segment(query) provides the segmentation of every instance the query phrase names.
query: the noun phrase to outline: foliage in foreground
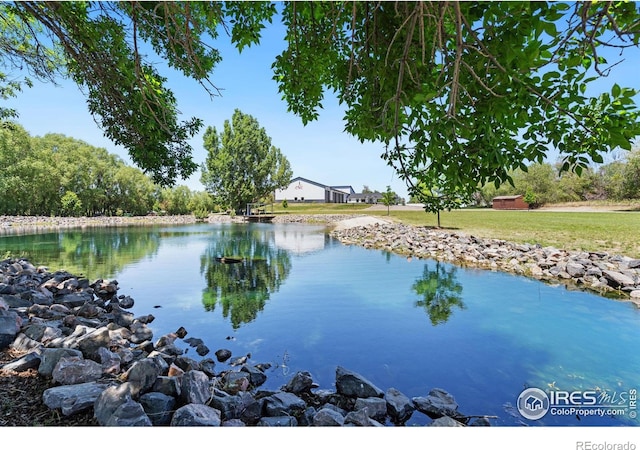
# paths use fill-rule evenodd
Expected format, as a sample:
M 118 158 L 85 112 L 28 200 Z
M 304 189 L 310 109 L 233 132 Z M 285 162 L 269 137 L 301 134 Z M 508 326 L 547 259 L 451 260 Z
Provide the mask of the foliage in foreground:
M 88 108 L 111 140 L 127 148 L 133 161 L 163 184 L 172 184 L 177 177 L 186 178 L 197 170 L 189 141 L 203 125 L 198 117 L 181 121 L 177 101 L 146 51 L 152 49 L 167 65 L 200 82 L 212 97 L 219 91 L 211 80 L 214 67 L 223 59 L 219 51 L 210 44 L 226 32 L 238 50 L 260 42 L 262 29 L 279 16 L 286 29 L 287 48 L 273 61 L 274 78 L 290 110 L 307 122 L 317 119 L 326 91 L 336 95 L 345 109 L 345 130 L 363 141 L 379 142 L 387 148 L 382 156 L 408 184 L 411 195 L 419 195 L 427 189 L 434 194 L 425 198 L 428 211 L 442 210 L 442 198 L 467 200 L 478 187 L 492 182 L 496 187 L 511 180 L 509 172 L 533 162 L 541 163 L 552 148 L 562 156 L 562 168 L 579 173 L 592 162 L 601 163 L 605 154 L 617 148 L 630 149 L 632 140 L 640 134 L 635 89 L 613 84 L 603 93 L 590 93 L 593 81 L 612 72 L 627 48 L 637 50 L 640 40 L 640 6 L 634 2 L 312 2 L 25 2 L 0 4 L 3 64 L 9 71 L 27 68 L 35 79 L 48 80 L 71 77 L 86 93 Z M 21 83 L 1 72 L 0 96 L 14 96 L 29 80 Z M 10 117 L 15 111 L 0 110 L 0 117 Z

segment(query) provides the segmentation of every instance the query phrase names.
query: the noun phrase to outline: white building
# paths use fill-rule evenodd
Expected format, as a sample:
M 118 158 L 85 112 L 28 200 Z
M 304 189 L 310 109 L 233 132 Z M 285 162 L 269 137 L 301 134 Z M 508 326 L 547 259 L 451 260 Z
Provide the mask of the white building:
M 357 203 L 376 204 L 382 202 L 382 194 L 378 192 L 374 193 L 357 193 L 349 196 L 348 203 Z
M 309 202 L 332 203 L 346 203 L 350 195 L 356 194 L 351 186 L 329 186 L 300 177 L 293 178 L 288 187 L 284 189 L 276 190 L 274 196 L 275 202 L 280 202 L 284 200 L 288 202 Z

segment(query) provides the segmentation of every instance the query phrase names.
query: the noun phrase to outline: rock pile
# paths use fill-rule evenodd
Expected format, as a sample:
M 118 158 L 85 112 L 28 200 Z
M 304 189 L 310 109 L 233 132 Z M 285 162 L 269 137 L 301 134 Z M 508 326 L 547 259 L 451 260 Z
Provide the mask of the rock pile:
M 436 259 L 463 266 L 503 271 L 527 276 L 546 281 L 559 282 L 596 292 L 600 294 L 617 294 L 640 305 L 640 260 L 618 255 L 610 255 L 604 252 L 568 251 L 551 247 L 545 247 L 535 244 L 518 244 L 496 239 L 482 239 L 460 233 L 452 233 L 430 228 L 394 223 L 393 224 L 366 226 L 332 231 L 332 235 L 345 244 L 361 245 L 367 248 L 381 249 L 411 257 Z
M 350 214 L 279 214 L 274 217 L 271 223 L 294 223 L 317 224 L 323 224 L 332 225 L 341 221 L 361 217 L 367 217 L 366 215 Z
M 0 260 L 0 350 L 11 347 L 24 355 L 1 367 L 1 371 L 37 371 L 38 375 L 49 380 L 52 386 L 43 393 L 43 404 L 67 416 L 90 410 L 101 426 L 365 426 L 404 425 L 416 411 L 431 418 L 430 426 L 490 425 L 489 417 L 470 417 L 460 413 L 454 398 L 443 390 L 433 389 L 424 397 L 409 398 L 393 387 L 383 391 L 361 375 L 340 367 L 336 368 L 335 390 L 320 390 L 308 371 L 297 372 L 282 388 L 274 391 L 260 390 L 267 378 L 268 363 L 253 363 L 250 354 L 234 358 L 229 350 L 222 348 L 214 353 L 216 360 L 206 357 L 210 351 L 200 338 L 187 338 L 187 329 L 181 328 L 154 341 L 149 325 L 155 318 L 151 315 L 136 317 L 128 311 L 134 304 L 133 298 L 117 294 L 119 286 L 117 280 L 87 280 L 63 271 L 52 273 L 23 259 Z M 178 344 L 180 340 L 194 348 L 201 359 L 188 358 Z

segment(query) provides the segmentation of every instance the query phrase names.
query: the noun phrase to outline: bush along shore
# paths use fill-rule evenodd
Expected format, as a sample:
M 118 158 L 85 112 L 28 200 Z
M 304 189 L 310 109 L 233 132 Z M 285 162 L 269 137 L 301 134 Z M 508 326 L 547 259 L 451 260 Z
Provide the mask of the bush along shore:
M 543 247 L 537 244 L 518 244 L 496 239 L 483 239 L 460 233 L 452 233 L 437 229 L 393 223 L 350 228 L 332 231 L 332 235 L 343 243 L 349 245 L 359 245 L 368 248 L 379 249 L 410 257 L 427 258 L 448 262 L 461 266 L 502 271 L 530 277 L 548 282 L 565 284 L 569 288 L 575 288 L 587 290 L 603 295 L 629 300 L 640 306 L 640 260 L 618 255 L 611 255 L 605 252 L 570 251 L 549 247 Z
M 207 356 L 210 350 L 200 338 L 188 337 L 188 331 L 182 327 L 155 340 L 149 324 L 155 319 L 152 315 L 135 317 L 129 310 L 135 303 L 131 297 L 118 294 L 118 280 L 88 280 L 63 271 L 51 272 L 44 266 L 36 267 L 27 259 L 9 259 L 0 261 L 0 351 L 10 349 L 21 356 L 0 367 L 0 376 L 33 370 L 52 385 L 42 395 L 42 404 L 67 416 L 91 411 L 99 426 L 402 426 L 415 414 L 424 414 L 430 426 L 488 426 L 492 417 L 466 415 L 460 412 L 453 396 L 442 389 L 434 388 L 421 397 L 409 398 L 393 387 L 383 390 L 359 374 L 340 366 L 336 368 L 335 389 L 320 389 L 308 371 L 296 372 L 281 389 L 269 391 L 259 389 L 265 383 L 270 363 L 253 361 L 250 355 L 235 356 L 223 347 L 214 352 L 215 359 Z M 199 358 L 188 357 L 182 347 L 194 347 Z

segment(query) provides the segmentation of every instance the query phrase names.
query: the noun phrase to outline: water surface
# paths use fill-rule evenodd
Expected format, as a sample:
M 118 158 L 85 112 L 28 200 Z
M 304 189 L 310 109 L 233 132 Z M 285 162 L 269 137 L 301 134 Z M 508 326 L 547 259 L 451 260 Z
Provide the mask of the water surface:
M 212 351 L 227 347 L 237 356 L 251 352 L 251 362 L 272 362 L 265 388 L 279 388 L 298 370 L 308 370 L 321 388 L 332 389 L 338 364 L 361 374 L 384 390 L 394 386 L 409 397 L 424 396 L 435 386 L 453 393 L 463 414 L 496 416 L 493 425 L 566 426 L 601 425 L 638 425 L 638 421 L 616 418 L 546 416 L 538 421 L 526 420 L 514 409 L 519 393 L 528 386 L 549 390 L 595 390 L 616 393 L 640 387 L 640 311 L 630 304 L 509 274 L 463 268 L 432 260 L 409 259 L 386 252 L 343 245 L 330 237 L 322 226 L 291 224 L 202 224 L 185 226 L 102 228 L 0 237 L 0 253 L 10 251 L 13 256 L 28 256 L 33 262 L 93 278 L 117 278 L 121 293 L 135 298 L 134 314 L 153 314 L 156 318 L 151 324 L 155 338 L 184 326 L 189 336 L 201 338 Z M 428 423 L 431 419 L 416 412 L 407 425 Z M 217 258 L 221 256 L 243 258 L 238 264 L 222 264 Z M 192 348 L 186 354 L 199 358 Z M 216 363 L 220 371 L 228 366 Z

